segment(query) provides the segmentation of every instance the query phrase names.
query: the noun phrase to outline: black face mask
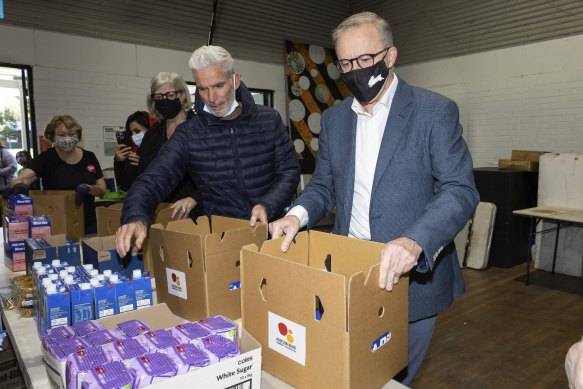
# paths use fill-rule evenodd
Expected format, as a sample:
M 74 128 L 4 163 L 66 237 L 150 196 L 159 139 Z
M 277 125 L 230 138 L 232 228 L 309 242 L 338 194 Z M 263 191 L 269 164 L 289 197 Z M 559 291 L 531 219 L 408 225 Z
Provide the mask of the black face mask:
M 381 90 L 389 73 L 389 71 L 383 57 L 383 59 L 371 67 L 353 70 L 347 73 L 341 74 L 341 76 L 347 87 L 353 95 L 361 104 L 365 104 L 371 101 Z
M 182 107 L 182 103 L 179 98 L 173 100 L 167 99 L 155 100 L 155 107 L 158 112 L 166 119 L 171 119 L 177 116 L 180 111 L 181 111 Z

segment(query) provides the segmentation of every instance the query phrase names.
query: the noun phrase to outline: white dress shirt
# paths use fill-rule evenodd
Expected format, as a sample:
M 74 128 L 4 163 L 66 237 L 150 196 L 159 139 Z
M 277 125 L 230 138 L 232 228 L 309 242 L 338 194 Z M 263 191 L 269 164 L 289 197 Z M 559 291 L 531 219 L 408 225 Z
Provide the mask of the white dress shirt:
M 369 219 L 371 194 L 375 171 L 379 152 L 393 99 L 399 82 L 395 73 L 391 84 L 374 107 L 372 114 L 367 113 L 359 102 L 354 98 L 351 108 L 357 115 L 355 155 L 355 174 L 354 191 L 349 232 L 349 236 L 361 239 L 371 240 Z M 298 216 L 302 228 L 309 223 L 309 217 L 307 210 L 299 205 L 292 208 L 286 215 Z

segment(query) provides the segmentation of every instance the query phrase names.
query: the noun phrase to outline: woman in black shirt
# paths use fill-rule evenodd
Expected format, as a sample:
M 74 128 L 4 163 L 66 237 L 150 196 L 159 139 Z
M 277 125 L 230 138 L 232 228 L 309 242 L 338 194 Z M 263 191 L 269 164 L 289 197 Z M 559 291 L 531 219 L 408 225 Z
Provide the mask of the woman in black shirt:
M 52 143 L 53 147 L 42 153 L 32 160 L 18 177 L 12 181 L 12 186 L 19 184 L 29 185 L 39 178 L 42 180 L 42 186 L 44 190 L 76 190 L 78 202 L 84 202 L 85 234 L 96 233 L 96 221 L 94 197 L 104 195 L 106 191 L 106 183 L 99 163 L 94 153 L 81 148 L 76 145 L 82 138 L 82 129 L 78 122 L 70 115 L 55 115 L 45 128 L 44 136 Z

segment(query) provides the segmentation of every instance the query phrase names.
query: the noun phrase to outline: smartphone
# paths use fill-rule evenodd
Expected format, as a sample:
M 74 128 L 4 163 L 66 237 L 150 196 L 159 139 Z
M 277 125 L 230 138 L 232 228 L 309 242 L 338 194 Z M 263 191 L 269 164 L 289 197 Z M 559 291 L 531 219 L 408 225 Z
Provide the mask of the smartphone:
M 133 152 L 137 152 L 138 147 L 137 146 L 133 141 L 131 137 L 126 131 L 122 131 L 120 132 L 116 132 L 116 136 L 117 142 L 120 145 L 125 145 L 131 147 Z

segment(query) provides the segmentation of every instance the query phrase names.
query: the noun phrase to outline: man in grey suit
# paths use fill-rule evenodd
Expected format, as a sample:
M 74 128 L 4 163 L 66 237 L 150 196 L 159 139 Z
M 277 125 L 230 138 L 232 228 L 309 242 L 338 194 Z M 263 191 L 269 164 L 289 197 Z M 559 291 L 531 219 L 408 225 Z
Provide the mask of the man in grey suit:
M 479 200 L 473 179 L 472 160 L 462 134 L 458 110 L 454 102 L 441 95 L 409 85 L 393 73 L 397 52 L 388 23 L 374 13 L 366 12 L 351 16 L 342 22 L 332 34 L 338 58 L 336 65 L 353 97 L 323 112 L 316 167 L 313 178 L 285 217 L 270 224 L 272 238 L 286 235 L 281 248 L 285 252 L 301 227 L 311 228 L 336 205 L 336 218 L 332 233 L 386 243 L 381 255 L 379 286 L 390 292 L 402 274 L 409 272 L 409 366 L 397 377 L 406 385 L 410 386 L 427 351 L 435 326 L 436 316 L 464 292 L 464 284 L 452 240 L 473 214 Z

